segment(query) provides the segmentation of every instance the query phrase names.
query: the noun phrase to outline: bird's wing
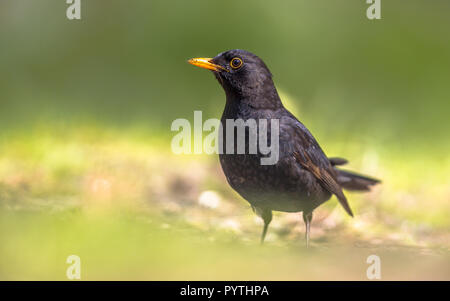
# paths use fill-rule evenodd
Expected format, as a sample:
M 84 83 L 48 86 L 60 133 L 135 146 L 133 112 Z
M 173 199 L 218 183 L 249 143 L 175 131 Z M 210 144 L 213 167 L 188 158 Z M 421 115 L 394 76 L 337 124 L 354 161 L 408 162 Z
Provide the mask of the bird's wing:
M 337 176 L 329 160 L 324 153 L 315 139 L 305 126 L 294 117 L 294 121 L 291 117 L 290 119 L 281 123 L 282 126 L 287 128 L 280 130 L 281 133 L 285 132 L 289 133 L 292 153 L 298 163 L 304 168 L 313 174 L 319 181 L 324 188 L 331 193 L 337 196 L 338 200 L 345 210 L 350 216 L 353 216 L 352 211 L 344 194 L 341 187 L 338 182 L 336 176 Z

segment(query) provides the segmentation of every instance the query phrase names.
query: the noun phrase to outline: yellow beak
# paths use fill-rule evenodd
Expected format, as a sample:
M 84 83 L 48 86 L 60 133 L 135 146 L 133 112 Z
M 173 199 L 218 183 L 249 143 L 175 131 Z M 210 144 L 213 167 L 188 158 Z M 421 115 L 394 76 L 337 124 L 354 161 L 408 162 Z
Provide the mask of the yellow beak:
M 219 71 L 223 70 L 228 72 L 228 70 L 221 66 L 216 64 L 212 63 L 212 58 L 193 58 L 187 61 L 189 62 L 189 63 L 195 66 L 206 69 L 214 71 Z

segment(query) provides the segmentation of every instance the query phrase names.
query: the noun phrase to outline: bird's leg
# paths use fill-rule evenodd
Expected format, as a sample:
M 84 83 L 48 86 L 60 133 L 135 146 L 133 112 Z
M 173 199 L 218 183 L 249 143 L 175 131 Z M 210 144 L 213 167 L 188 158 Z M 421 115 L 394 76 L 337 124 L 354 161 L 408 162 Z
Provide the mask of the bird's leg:
M 263 219 L 264 223 L 263 231 L 261 237 L 261 244 L 263 244 L 268 228 L 269 225 L 272 219 L 272 211 L 267 209 L 255 208 L 254 208 L 256 213 Z
M 269 224 L 265 222 L 264 223 L 263 229 L 260 241 L 260 244 L 263 245 L 264 243 L 265 238 L 268 228 L 268 226 Z
M 310 226 L 312 219 L 312 212 L 303 212 L 303 219 L 305 223 L 306 230 L 305 233 L 306 246 L 308 249 L 309 245 L 310 230 Z

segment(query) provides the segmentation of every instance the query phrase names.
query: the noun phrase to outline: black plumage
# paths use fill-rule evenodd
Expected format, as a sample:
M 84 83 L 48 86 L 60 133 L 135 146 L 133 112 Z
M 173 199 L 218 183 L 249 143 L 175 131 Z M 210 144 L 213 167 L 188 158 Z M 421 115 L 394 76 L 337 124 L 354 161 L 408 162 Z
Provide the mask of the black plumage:
M 346 159 L 336 158 L 328 158 L 307 128 L 293 115 L 283 105 L 273 82 L 271 73 L 263 61 L 252 53 L 241 50 L 230 50 L 210 59 L 190 59 L 190 63 L 213 71 L 226 94 L 226 104 L 221 120 L 224 132 L 222 143 L 226 143 L 227 129 L 224 122 L 228 119 L 256 120 L 265 119 L 269 123 L 267 137 L 270 141 L 270 122 L 275 119 L 279 121 L 279 159 L 275 165 L 262 165 L 260 159 L 264 156 L 260 153 L 254 154 L 220 154 L 220 163 L 229 184 L 245 199 L 250 203 L 254 210 L 265 221 L 261 239 L 263 243 L 269 224 L 272 219 L 272 211 L 295 212 L 302 212 L 306 227 L 306 240 L 307 246 L 309 241 L 309 231 L 313 210 L 335 195 L 342 206 L 349 215 L 354 216 L 342 189 L 357 190 L 366 190 L 380 181 L 335 167 L 347 163 Z M 246 139 L 246 149 L 250 140 Z

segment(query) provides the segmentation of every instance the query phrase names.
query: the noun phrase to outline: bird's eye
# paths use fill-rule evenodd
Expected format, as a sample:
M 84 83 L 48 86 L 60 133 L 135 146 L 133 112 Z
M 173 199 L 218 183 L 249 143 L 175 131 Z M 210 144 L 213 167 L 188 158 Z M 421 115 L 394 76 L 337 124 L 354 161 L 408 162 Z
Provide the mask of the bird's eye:
M 233 58 L 230 62 L 230 66 L 234 69 L 237 69 L 241 67 L 243 63 L 242 59 L 235 57 L 237 58 Z

